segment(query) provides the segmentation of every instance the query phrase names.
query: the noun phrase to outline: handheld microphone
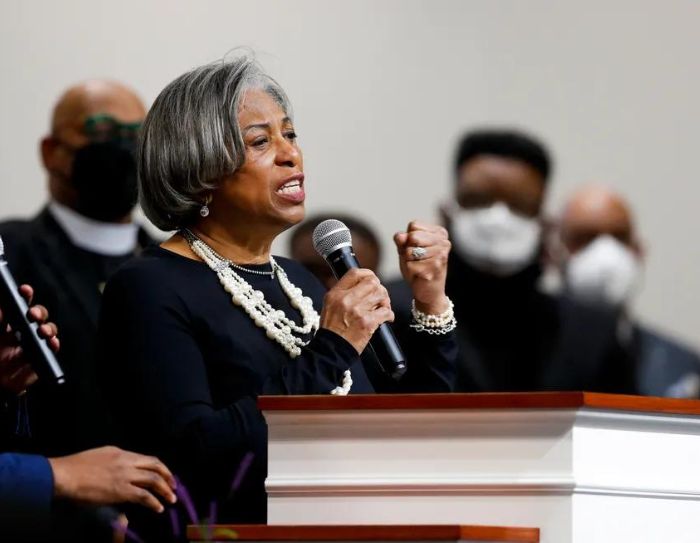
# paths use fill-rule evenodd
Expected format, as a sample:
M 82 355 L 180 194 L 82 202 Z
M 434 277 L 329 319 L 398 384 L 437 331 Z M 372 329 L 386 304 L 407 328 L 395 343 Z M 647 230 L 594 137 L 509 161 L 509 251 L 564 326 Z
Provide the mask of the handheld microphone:
M 0 306 L 3 316 L 3 325 L 9 323 L 22 348 L 24 354 L 28 359 L 37 373 L 49 382 L 60 384 L 65 382 L 63 371 L 46 341 L 38 332 L 39 324 L 28 319 L 29 306 L 19 292 L 18 287 L 9 269 L 8 263 L 5 257 L 3 240 L 0 236 Z
M 312 239 L 315 250 L 324 258 L 338 279 L 351 269 L 360 267 L 352 247 L 351 233 L 348 228 L 343 222 L 333 219 L 329 219 L 318 224 L 314 230 Z M 369 347 L 374 352 L 382 371 L 398 381 L 406 371 L 406 365 L 405 358 L 393 333 L 388 323 L 383 323 L 377 329 L 370 340 Z

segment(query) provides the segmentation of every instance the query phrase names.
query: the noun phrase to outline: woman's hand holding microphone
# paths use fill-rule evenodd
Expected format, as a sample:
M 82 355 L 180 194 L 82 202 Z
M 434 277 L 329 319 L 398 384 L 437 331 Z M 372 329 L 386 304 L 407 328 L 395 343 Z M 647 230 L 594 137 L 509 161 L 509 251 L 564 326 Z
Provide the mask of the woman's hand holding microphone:
M 349 270 L 325 296 L 320 321 L 320 327 L 332 331 L 345 339 L 360 353 L 364 350 L 375 331 L 383 322 L 393 322 L 394 318 L 388 293 L 385 287 L 381 285 L 375 273 L 367 269 L 358 268 Z
M 371 270 L 364 269 L 352 269 L 342 277 L 336 285 L 326 295 L 322 312 L 320 326 L 336 333 L 344 338 L 360 353 L 364 350 L 375 331 L 383 322 L 393 322 L 394 315 L 388 293 Z M 401 273 L 412 290 L 416 310 L 425 315 L 443 315 L 451 310 L 451 304 L 445 293 L 448 257 L 451 246 L 446 229 L 441 226 L 412 221 L 404 232 L 398 233 L 393 237 L 398 250 Z

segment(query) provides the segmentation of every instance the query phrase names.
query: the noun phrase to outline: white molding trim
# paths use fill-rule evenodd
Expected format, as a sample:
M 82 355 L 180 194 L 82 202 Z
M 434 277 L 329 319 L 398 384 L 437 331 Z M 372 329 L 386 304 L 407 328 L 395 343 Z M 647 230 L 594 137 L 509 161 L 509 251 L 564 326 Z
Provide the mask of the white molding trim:
M 679 433 L 700 434 L 700 417 L 691 415 L 673 415 L 615 411 L 585 408 L 577 412 L 575 427 L 609 428 L 616 430 L 638 430 L 668 433 Z
M 444 494 L 571 494 L 575 486 L 572 479 L 565 477 L 542 477 L 520 478 L 516 481 L 500 477 L 482 477 L 474 478 L 454 477 L 422 479 L 416 478 L 326 478 L 322 479 L 308 478 L 267 478 L 266 489 L 270 496 L 293 494 L 316 495 L 320 496 L 362 494 L 390 495 L 431 494 L 435 495 Z
M 700 493 L 696 492 L 681 492 L 670 490 L 646 490 L 638 488 L 617 486 L 618 487 L 608 486 L 591 486 L 581 485 L 575 487 L 574 493 L 578 495 L 594 495 L 614 497 L 640 498 L 653 499 L 668 499 L 681 500 L 700 501 Z
M 677 491 L 672 489 L 651 490 L 627 486 L 577 485 L 570 477 L 538 477 L 520 478 L 515 481 L 497 477 L 469 478 L 460 477 L 424 480 L 413 478 L 356 478 L 350 479 L 278 478 L 267 481 L 266 488 L 270 498 L 292 496 L 313 496 L 320 497 L 362 495 L 390 496 L 397 495 L 444 495 L 448 494 L 471 495 L 585 495 L 663 499 L 700 500 L 700 492 Z

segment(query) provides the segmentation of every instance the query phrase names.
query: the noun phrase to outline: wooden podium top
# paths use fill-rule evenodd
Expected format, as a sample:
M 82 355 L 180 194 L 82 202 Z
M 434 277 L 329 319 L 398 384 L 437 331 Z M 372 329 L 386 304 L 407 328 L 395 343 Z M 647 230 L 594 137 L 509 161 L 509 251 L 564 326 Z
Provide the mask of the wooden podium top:
M 357 525 L 349 526 L 327 525 L 306 526 L 278 525 L 216 525 L 210 527 L 188 526 L 187 532 L 188 540 L 195 542 L 202 540 L 217 542 L 222 541 L 339 541 L 434 541 L 438 542 L 453 541 L 488 541 L 514 543 L 536 543 L 540 541 L 538 528 L 519 528 L 484 526 L 437 525 Z
M 361 395 L 336 396 L 326 395 L 302 396 L 263 396 L 258 399 L 258 405 L 263 411 L 316 410 L 411 410 L 420 409 L 431 410 L 498 409 L 569 409 L 584 408 L 655 413 L 690 415 L 700 415 L 700 400 L 672 399 L 652 397 L 581 392 L 540 392 L 526 393 L 468 393 Z

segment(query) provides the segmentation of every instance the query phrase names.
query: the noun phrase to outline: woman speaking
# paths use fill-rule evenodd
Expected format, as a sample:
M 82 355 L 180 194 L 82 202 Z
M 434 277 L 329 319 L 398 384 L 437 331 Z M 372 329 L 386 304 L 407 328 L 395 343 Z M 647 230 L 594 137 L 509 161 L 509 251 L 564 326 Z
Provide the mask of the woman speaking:
M 244 57 L 199 67 L 177 78 L 160 93 L 143 124 L 139 161 L 141 203 L 148 218 L 161 229 L 178 231 L 169 239 L 121 268 L 105 288 L 100 331 L 102 374 L 122 445 L 161 457 L 184 482 L 201 513 L 216 503 L 219 521 L 265 522 L 266 425 L 255 401 L 259 394 L 335 394 L 385 392 L 389 386 L 369 355 L 361 356 L 378 325 L 394 319 L 387 292 L 370 270 L 351 270 L 328 293 L 309 272 L 292 260 L 271 256 L 270 246 L 280 233 L 303 219 L 306 185 L 302 157 L 285 91 L 250 58 Z M 456 350 L 452 307 L 444 291 L 449 242 L 444 228 L 412 222 L 407 230 L 395 236 L 403 276 L 412 289 L 415 304 L 411 346 L 407 374 L 392 390 L 452 391 Z M 253 459 L 244 474 L 238 469 Z

